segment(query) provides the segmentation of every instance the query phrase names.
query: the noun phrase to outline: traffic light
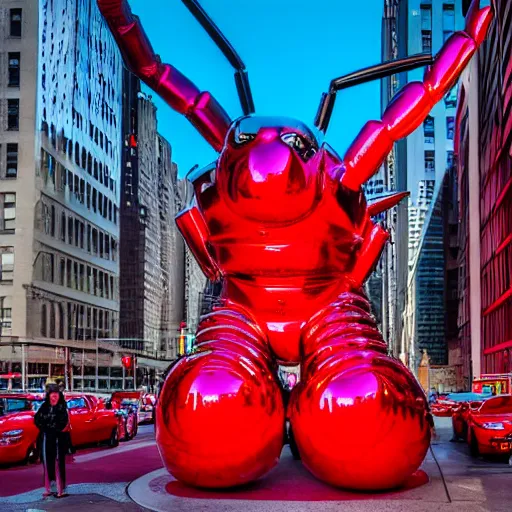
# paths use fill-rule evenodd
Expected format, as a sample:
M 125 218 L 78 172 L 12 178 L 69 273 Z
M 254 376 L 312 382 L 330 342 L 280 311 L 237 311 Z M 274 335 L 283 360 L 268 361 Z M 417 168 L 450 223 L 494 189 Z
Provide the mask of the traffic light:
M 122 364 L 125 369 L 131 369 L 132 367 L 133 362 L 133 358 L 130 356 L 123 356 L 121 360 Z

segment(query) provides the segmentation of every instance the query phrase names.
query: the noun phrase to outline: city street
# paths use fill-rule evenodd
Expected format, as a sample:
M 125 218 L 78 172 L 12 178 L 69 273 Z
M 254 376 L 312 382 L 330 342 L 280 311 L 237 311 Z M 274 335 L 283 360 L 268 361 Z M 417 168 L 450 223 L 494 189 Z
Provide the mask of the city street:
M 434 443 L 422 469 L 411 481 L 407 490 L 381 494 L 360 494 L 337 490 L 312 478 L 299 462 L 294 461 L 285 447 L 279 466 L 257 484 L 229 492 L 207 492 L 187 488 L 176 482 L 162 469 L 159 455 L 154 440 L 153 425 L 141 426 L 137 438 L 114 449 L 102 448 L 77 451 L 74 462 L 68 465 L 69 488 L 70 496 L 60 500 L 53 498 L 42 501 L 42 470 L 40 466 L 20 467 L 0 470 L 0 507 L 2 511 L 75 510 L 124 510 L 217 511 L 321 511 L 342 510 L 355 511 L 392 510 L 412 512 L 431 511 L 501 512 L 509 511 L 512 498 L 512 468 L 504 462 L 471 458 L 464 443 L 450 443 L 451 423 L 449 418 L 436 418 L 438 437 Z
M 43 471 L 41 465 L 20 466 L 13 468 L 0 468 L 0 511 L 51 510 L 82 510 L 86 507 L 90 510 L 141 510 L 128 497 L 125 490 L 129 482 L 151 471 L 161 467 L 161 461 L 154 440 L 154 425 L 140 425 L 137 436 L 131 441 L 120 443 L 117 448 L 100 447 L 78 450 L 74 457 L 74 461 L 67 464 L 67 473 L 69 497 L 62 499 L 51 498 L 41 501 L 43 489 Z

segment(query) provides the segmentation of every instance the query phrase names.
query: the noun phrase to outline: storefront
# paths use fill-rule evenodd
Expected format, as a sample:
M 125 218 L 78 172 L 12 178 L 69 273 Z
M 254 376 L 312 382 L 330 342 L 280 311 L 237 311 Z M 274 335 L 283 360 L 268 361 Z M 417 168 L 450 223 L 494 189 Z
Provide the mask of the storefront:
M 39 392 L 44 390 L 47 381 L 63 380 L 68 391 L 109 392 L 125 390 L 143 389 L 148 392 L 154 392 L 160 377 L 171 362 L 166 360 L 143 357 L 135 351 L 128 351 L 112 344 L 90 342 L 81 348 L 72 343 L 68 346 L 46 346 L 36 341 L 0 343 L 0 391 L 24 391 Z M 122 362 L 128 356 L 131 364 L 126 365 Z

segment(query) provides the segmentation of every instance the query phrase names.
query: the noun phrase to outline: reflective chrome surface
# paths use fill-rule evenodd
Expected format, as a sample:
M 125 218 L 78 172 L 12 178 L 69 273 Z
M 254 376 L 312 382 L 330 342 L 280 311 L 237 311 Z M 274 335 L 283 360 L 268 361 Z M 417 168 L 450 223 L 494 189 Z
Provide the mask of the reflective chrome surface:
M 180 481 L 202 487 L 226 487 L 254 480 L 269 470 L 279 458 L 283 434 L 284 411 L 274 369 L 274 359 L 289 363 L 302 362 L 302 378 L 291 394 L 291 418 L 294 434 L 305 465 L 319 478 L 334 485 L 356 489 L 377 490 L 400 486 L 420 465 L 430 442 L 430 419 L 424 393 L 408 369 L 388 356 L 360 288 L 378 260 L 388 234 L 371 220 L 361 187 L 377 170 L 394 143 L 421 125 L 431 108 L 449 91 L 485 36 L 492 17 L 491 8 L 480 9 L 476 0 L 467 18 L 466 31 L 451 35 L 421 82 L 410 83 L 400 91 L 384 112 L 382 121 L 367 122 L 342 159 L 317 141 L 315 134 L 299 121 L 251 116 L 233 122 L 209 93 L 201 92 L 172 66 L 160 63 L 140 25 L 124 0 L 97 0 L 130 68 L 192 122 L 220 154 L 215 171 L 194 176 L 195 200 L 177 217 L 178 226 L 206 275 L 211 279 L 222 279 L 224 306 L 200 322 L 197 353 L 181 360 L 168 375 L 157 410 L 157 442 L 167 469 Z M 372 209 L 395 205 L 395 199 Z

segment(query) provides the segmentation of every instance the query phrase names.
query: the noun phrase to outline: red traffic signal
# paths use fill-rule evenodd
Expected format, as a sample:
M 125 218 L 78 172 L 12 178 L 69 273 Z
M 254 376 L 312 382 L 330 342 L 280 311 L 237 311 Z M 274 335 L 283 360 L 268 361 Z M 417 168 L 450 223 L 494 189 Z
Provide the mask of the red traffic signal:
M 133 362 L 133 358 L 130 356 L 123 356 L 121 360 L 124 368 L 129 369 L 132 367 Z

